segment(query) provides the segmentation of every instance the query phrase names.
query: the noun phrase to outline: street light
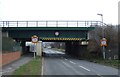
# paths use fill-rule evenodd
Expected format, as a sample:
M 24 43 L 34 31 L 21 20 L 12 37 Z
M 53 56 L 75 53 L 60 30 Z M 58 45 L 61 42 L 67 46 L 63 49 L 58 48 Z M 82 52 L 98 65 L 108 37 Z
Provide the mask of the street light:
M 97 14 L 97 15 L 101 16 L 102 25 L 100 26 L 103 26 L 103 14 Z
M 104 39 L 104 32 L 103 21 L 103 14 L 96 14 L 100 16 L 101 16 L 101 20 L 102 26 L 101 24 L 102 28 L 102 36 Z
M 103 20 L 103 14 L 96 14 L 100 16 L 101 16 L 102 26 L 101 24 L 102 28 L 102 39 L 105 39 L 104 33 Z M 102 46 L 103 52 L 103 57 L 105 60 L 105 46 Z

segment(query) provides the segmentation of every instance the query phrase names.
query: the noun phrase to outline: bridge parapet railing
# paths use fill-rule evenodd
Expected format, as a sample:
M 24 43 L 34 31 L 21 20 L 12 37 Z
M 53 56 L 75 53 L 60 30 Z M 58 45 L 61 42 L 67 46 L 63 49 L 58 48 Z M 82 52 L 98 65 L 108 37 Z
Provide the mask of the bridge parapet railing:
M 0 21 L 0 27 L 90 27 L 101 26 L 103 23 L 100 21 Z

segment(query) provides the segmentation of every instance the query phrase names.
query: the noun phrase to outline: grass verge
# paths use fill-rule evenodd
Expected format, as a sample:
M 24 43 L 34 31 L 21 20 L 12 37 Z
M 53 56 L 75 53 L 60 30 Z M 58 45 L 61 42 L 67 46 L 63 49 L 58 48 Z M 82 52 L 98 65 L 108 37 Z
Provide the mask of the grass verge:
M 41 75 L 42 62 L 42 58 L 38 57 L 37 56 L 34 60 L 34 58 L 29 62 L 26 64 L 25 64 L 13 72 L 13 75 Z
M 109 66 L 116 68 L 118 68 L 120 65 L 120 61 L 118 60 L 103 60 L 99 59 L 101 60 L 95 59 L 91 59 L 93 60 L 88 60 L 92 62 L 101 64 Z

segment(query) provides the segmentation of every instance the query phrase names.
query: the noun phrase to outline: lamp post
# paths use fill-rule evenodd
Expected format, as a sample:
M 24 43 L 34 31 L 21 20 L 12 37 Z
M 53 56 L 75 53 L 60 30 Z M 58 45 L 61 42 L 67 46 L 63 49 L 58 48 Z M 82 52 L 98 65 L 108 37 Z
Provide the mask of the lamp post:
M 101 16 L 102 24 L 103 22 L 103 14 L 96 14 L 100 16 Z M 103 24 L 102 25 L 103 27 Z
M 101 20 L 102 22 L 101 27 L 102 25 L 102 39 L 105 39 L 104 33 L 103 20 L 103 14 L 96 14 L 100 16 L 101 16 Z M 102 48 L 103 52 L 103 58 L 104 60 L 106 56 L 105 55 L 105 46 L 103 44 Z

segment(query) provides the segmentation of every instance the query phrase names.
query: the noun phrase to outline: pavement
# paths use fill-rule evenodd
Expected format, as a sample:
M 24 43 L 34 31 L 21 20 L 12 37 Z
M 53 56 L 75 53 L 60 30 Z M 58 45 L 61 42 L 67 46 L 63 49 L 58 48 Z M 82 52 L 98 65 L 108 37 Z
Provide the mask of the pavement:
M 44 56 L 43 65 L 43 75 L 82 75 L 79 77 L 83 76 L 84 77 L 90 77 L 88 76 L 95 77 L 93 76 L 98 77 L 118 77 L 118 69 L 111 67 L 95 63 L 84 60 L 79 60 L 66 55 L 62 53 L 63 54 L 59 53 L 60 54 L 62 54 L 58 56 L 58 52 L 57 54 L 56 51 L 49 49 L 44 49 L 44 52 L 47 52 L 47 56 L 45 58 Z M 53 53 L 54 51 L 54 56 L 53 57 Z M 50 53 L 51 51 L 52 53 L 52 54 Z M 56 52 L 57 55 L 55 55 Z
M 21 58 L 13 62 L 2 67 L 2 71 L 1 69 L 0 72 L 2 75 L 12 75 L 12 72 L 19 68 L 21 66 L 29 62 L 32 58 L 32 54 L 26 54 L 28 55 L 21 56 Z

